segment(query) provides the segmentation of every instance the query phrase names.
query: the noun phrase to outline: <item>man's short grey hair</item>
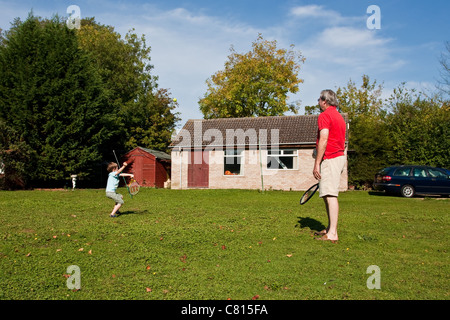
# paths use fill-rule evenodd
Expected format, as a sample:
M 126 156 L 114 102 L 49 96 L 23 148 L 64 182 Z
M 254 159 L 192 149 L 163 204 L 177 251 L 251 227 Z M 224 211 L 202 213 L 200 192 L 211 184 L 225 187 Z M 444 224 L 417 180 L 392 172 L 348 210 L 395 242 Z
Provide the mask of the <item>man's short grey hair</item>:
M 338 107 L 338 100 L 335 92 L 329 89 L 325 90 L 323 90 L 320 95 L 320 99 L 326 102 L 328 105 Z

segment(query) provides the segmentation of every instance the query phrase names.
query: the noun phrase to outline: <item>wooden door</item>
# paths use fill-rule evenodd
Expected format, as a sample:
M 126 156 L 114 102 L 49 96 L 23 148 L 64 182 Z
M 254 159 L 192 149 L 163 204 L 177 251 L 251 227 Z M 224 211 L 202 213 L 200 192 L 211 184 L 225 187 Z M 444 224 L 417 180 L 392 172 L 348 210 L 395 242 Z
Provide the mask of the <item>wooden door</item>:
M 188 188 L 209 188 L 209 151 L 191 151 L 189 154 L 188 175 Z

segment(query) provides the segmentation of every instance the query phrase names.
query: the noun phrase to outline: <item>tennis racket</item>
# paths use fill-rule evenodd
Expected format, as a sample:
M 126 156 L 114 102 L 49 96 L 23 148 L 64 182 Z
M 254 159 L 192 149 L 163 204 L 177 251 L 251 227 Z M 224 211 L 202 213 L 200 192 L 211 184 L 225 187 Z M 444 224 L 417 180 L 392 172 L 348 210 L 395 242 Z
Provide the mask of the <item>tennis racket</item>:
M 131 178 L 130 184 L 129 182 L 128 189 L 129 193 L 133 196 L 137 194 L 139 192 L 140 186 L 136 180 L 132 179 Z
M 319 187 L 319 183 L 317 183 L 309 188 L 302 196 L 300 200 L 300 205 L 302 205 L 309 201 L 318 189 Z

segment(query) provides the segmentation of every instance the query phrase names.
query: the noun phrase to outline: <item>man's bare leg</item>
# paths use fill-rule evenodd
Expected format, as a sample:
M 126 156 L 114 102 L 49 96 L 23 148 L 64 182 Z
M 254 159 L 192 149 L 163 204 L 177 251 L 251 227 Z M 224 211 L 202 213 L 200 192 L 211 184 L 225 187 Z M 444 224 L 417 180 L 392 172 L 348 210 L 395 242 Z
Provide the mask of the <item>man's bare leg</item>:
M 338 240 L 337 226 L 338 222 L 339 207 L 338 198 L 333 196 L 325 196 L 324 199 L 326 203 L 326 207 L 329 221 L 329 224 L 327 230 L 327 238 L 330 240 Z

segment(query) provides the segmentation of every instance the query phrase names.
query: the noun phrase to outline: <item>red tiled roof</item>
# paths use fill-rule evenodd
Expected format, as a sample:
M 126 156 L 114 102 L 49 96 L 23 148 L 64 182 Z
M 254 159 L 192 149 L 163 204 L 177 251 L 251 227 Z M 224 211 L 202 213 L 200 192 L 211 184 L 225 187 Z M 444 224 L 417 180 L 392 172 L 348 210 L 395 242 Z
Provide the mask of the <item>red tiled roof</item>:
M 269 145 L 277 142 L 281 145 L 310 144 L 315 144 L 317 137 L 317 123 L 318 115 L 303 115 L 301 116 L 284 116 L 262 117 L 230 118 L 188 120 L 182 129 L 174 139 L 170 147 L 201 147 L 208 146 L 212 147 L 225 146 L 248 146 L 261 144 L 262 145 Z M 348 114 L 342 114 L 347 124 L 348 122 Z

